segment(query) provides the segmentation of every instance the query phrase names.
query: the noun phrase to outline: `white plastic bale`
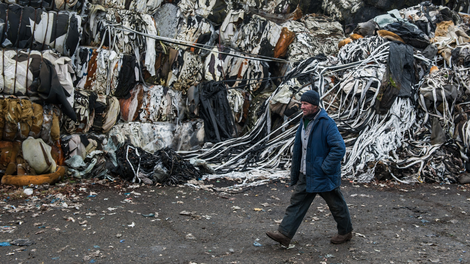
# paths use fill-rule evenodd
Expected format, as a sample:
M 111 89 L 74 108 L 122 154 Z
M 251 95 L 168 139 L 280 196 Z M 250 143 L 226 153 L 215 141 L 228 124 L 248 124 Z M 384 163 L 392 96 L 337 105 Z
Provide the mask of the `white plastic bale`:
M 182 114 L 183 104 L 184 104 L 181 91 L 177 91 L 170 89 L 164 87 L 160 85 L 156 85 L 154 86 L 146 87 L 144 90 L 144 96 L 141 113 L 140 114 L 140 120 L 143 122 L 174 121 Z
M 134 147 L 139 147 L 150 153 L 154 153 L 156 151 L 166 147 L 172 147 L 174 136 L 175 126 L 173 123 L 165 122 L 152 123 L 130 122 L 116 125 L 109 131 L 109 137 L 115 137 L 122 145 L 127 139 Z
M 11 95 L 19 93 L 26 96 L 27 85 L 31 84 L 33 80 L 33 75 L 28 67 L 30 59 L 20 62 L 19 62 L 13 58 L 18 55 L 17 50 L 5 50 L 0 52 L 3 57 L 3 70 L 2 74 L 3 82 L 3 88 L 2 93 Z

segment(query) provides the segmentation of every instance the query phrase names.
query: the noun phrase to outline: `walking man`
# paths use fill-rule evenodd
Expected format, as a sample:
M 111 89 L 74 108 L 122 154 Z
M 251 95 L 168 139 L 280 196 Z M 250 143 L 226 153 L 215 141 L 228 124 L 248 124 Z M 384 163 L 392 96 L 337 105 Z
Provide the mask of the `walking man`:
M 291 186 L 296 185 L 283 219 L 278 228 L 278 232 L 267 232 L 266 235 L 287 248 L 317 194 L 325 200 L 337 224 L 338 233 L 330 241 L 335 244 L 340 244 L 350 240 L 352 236 L 352 225 L 348 207 L 340 190 L 341 178 L 341 161 L 345 153 L 345 143 L 335 123 L 319 105 L 319 95 L 316 91 L 310 90 L 301 95 L 301 107 L 303 115 L 295 137 L 291 170 Z

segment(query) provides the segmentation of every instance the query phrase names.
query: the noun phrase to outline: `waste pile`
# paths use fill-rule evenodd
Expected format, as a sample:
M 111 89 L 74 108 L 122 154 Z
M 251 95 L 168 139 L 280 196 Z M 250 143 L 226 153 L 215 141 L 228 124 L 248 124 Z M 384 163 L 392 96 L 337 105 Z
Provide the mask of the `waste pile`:
M 325 15 L 308 12 L 317 7 L 307 1 L 251 0 L 172 1 L 154 0 L 112 1 L 78 0 L 71 2 L 41 0 L 37 1 L 3 1 L 0 5 L 1 66 L 0 87 L 1 172 L 3 184 L 24 185 L 56 182 L 66 175 L 79 178 L 113 179 L 118 176 L 135 183 L 174 185 L 201 178 L 206 174 L 225 176 L 234 171 L 266 170 L 263 181 L 278 170 L 288 170 L 295 127 L 300 117 L 299 97 L 307 89 L 316 89 L 322 97 L 322 105 L 336 122 L 347 144 L 347 152 L 343 164 L 343 176 L 361 182 L 389 179 L 405 182 L 457 182 L 467 169 L 469 140 L 467 123 L 470 56 L 469 15 L 462 12 L 468 5 L 456 10 L 426 2 L 399 10 L 395 9 L 353 26 L 347 34 L 341 23 L 352 10 L 323 0 Z

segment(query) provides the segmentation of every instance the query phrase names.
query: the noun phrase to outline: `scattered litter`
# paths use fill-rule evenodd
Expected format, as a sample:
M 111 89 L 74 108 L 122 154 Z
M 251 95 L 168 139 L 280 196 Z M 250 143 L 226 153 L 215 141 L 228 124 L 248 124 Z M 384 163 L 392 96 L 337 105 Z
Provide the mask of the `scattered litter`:
M 102 254 L 101 254 L 100 250 L 95 250 L 97 251 L 92 252 L 85 256 L 83 258 L 84 261 L 89 261 L 94 258 L 99 257 L 101 257 Z
M 60 253 L 69 247 L 69 245 L 67 245 L 63 247 L 58 250 L 57 253 Z
M 155 214 L 153 213 L 149 213 L 151 214 L 142 214 L 142 216 L 147 217 L 155 217 Z
M 366 238 L 366 236 L 360 233 L 355 232 L 355 234 L 354 232 L 355 236 Z
M 66 221 L 70 221 L 75 222 L 75 219 L 72 217 L 65 217 Z M 39 228 L 40 228 L 40 227 L 39 226 Z
M 16 239 L 10 242 L 12 245 L 23 246 L 29 246 L 35 244 L 35 242 L 28 239 Z
M 23 191 L 25 194 L 29 196 L 33 194 L 33 189 L 31 188 L 25 188 Z
M 0 232 L 3 233 L 11 233 L 15 231 L 16 230 L 16 226 L 1 226 L 0 228 Z
M 196 240 L 196 238 L 193 234 L 189 233 L 186 235 L 186 239 L 189 240 Z
M 181 211 L 179 214 L 181 215 L 190 216 L 196 213 L 195 211 L 191 212 L 187 211 Z

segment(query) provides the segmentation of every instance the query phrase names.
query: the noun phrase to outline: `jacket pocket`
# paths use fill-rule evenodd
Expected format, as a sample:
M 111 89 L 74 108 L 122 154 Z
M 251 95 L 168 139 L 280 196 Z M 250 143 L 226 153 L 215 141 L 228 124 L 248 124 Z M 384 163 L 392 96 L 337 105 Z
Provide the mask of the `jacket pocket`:
M 321 157 L 316 157 L 314 161 L 314 170 L 316 175 L 321 176 L 326 175 L 325 171 L 323 169 L 323 163 L 324 159 Z

